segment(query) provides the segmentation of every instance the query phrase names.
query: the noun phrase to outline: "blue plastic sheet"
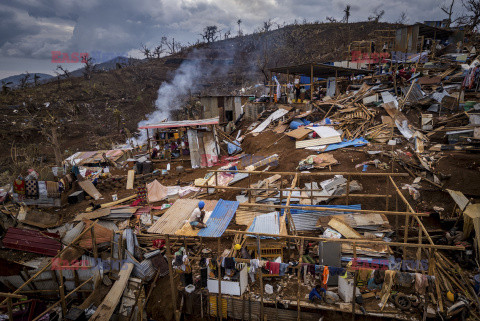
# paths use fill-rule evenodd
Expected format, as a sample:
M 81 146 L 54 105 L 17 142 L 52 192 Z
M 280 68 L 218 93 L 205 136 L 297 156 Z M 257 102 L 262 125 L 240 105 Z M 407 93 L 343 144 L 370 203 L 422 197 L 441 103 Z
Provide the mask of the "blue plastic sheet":
M 310 124 L 311 122 L 307 120 L 303 119 L 294 119 L 290 124 L 290 129 L 296 129 L 300 127 L 301 126 L 305 126 Z
M 229 155 L 231 155 L 242 150 L 238 145 L 240 145 L 241 144 L 237 141 L 234 141 L 237 145 L 234 144 L 229 142 L 227 143 L 227 147 Z
M 356 138 L 358 139 L 350 140 L 344 140 L 344 141 L 340 143 L 332 144 L 328 145 L 326 149 L 322 152 L 327 152 L 346 147 L 359 147 L 368 144 L 368 142 L 366 139 L 362 138 Z

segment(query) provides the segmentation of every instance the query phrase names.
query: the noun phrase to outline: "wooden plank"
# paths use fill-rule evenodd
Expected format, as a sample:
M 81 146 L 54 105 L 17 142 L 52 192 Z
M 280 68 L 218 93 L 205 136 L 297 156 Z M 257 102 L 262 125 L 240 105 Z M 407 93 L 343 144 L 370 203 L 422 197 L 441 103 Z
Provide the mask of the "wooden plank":
M 288 136 L 296 139 L 297 140 L 302 140 L 306 138 L 312 131 L 313 130 L 303 127 L 301 127 L 287 133 L 285 134 Z
M 130 170 L 128 171 L 127 182 L 126 189 L 129 190 L 133 189 L 134 184 L 135 172 L 134 170 Z
M 125 263 L 122 267 L 119 273 L 119 278 L 114 284 L 108 293 L 103 301 L 89 320 L 92 321 L 108 321 L 112 316 L 115 309 L 118 304 L 126 286 L 128 282 L 129 278 L 134 266 L 133 263 Z
M 81 213 L 77 215 L 74 219 L 74 221 L 81 221 L 85 219 L 90 220 L 91 220 L 102 217 L 107 216 L 110 214 L 110 209 L 106 208 L 104 209 L 100 209 L 92 212 L 86 213 Z
M 101 194 L 96 188 L 91 181 L 87 180 L 83 180 L 85 181 L 79 181 L 79 184 L 82 189 L 90 196 L 96 200 L 97 200 L 102 196 Z
M 354 239 L 359 239 L 363 237 L 359 234 L 359 233 L 349 226 L 342 221 L 335 218 L 333 218 L 329 221 L 328 225 L 337 231 L 345 237 L 347 238 Z
M 325 145 L 327 145 L 341 142 L 341 137 L 339 136 L 335 136 L 331 137 L 315 139 L 301 141 L 297 141 L 296 144 L 296 149 Z

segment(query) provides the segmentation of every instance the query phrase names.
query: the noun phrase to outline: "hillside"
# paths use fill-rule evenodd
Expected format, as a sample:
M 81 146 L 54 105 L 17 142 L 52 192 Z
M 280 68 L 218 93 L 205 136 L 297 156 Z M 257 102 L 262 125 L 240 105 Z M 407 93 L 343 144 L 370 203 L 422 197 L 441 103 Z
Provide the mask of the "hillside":
M 112 143 L 125 142 L 125 137 L 121 132 L 124 127 L 135 133 L 139 121 L 143 120 L 147 114 L 155 110 L 155 102 L 160 85 L 174 77 L 176 71 L 185 60 L 189 64 L 184 92 L 186 97 L 198 94 L 227 94 L 266 81 L 268 68 L 311 61 L 324 62 L 345 59 L 350 41 L 371 39 L 375 30 L 394 29 L 396 25 L 384 23 L 362 22 L 348 24 L 340 23 L 292 25 L 278 29 L 190 47 L 172 56 L 147 61 L 118 69 L 93 73 L 89 79 L 82 77 L 72 77 L 2 94 L 0 98 L 0 137 L 1 145 L 0 164 L 2 172 L 9 171 L 4 176 L 12 175 L 21 168 L 52 162 L 54 157 L 46 136 L 55 126 L 62 153 L 66 155 L 79 150 L 110 148 Z M 170 108 L 181 108 L 182 100 L 170 101 Z M 12 156 L 15 160 L 12 165 Z

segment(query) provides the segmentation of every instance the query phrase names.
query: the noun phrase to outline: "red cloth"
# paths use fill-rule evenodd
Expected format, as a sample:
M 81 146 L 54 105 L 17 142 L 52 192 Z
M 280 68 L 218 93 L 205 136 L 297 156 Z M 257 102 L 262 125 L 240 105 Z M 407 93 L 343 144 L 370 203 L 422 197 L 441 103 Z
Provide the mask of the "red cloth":
M 280 263 L 272 262 L 267 262 L 267 267 L 269 270 L 271 275 L 272 274 L 279 274 Z

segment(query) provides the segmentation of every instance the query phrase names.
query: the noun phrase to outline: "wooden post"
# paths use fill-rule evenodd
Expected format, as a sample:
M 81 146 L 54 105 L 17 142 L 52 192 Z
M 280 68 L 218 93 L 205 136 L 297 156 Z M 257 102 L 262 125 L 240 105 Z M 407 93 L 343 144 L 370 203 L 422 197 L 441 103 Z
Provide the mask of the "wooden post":
M 59 289 L 60 295 L 61 304 L 62 310 L 62 314 L 64 318 L 67 313 L 67 308 L 65 300 L 64 283 L 62 267 L 57 271 L 59 271 L 60 283 Z
M 151 151 L 150 153 L 151 147 L 150 137 L 149 133 L 148 128 L 146 129 L 147 135 L 147 150 L 149 155 L 148 158 L 151 159 Z
M 92 246 L 92 247 L 94 254 L 94 258 L 97 263 L 98 259 L 98 251 L 96 242 L 95 229 L 95 224 L 93 224 L 93 226 L 91 230 Z
M 263 273 L 261 267 L 259 267 L 260 271 L 260 290 L 261 294 L 260 313 L 260 320 L 264 320 L 264 291 L 265 291 L 263 283 Z M 261 260 L 261 237 L 257 237 L 257 247 L 258 259 Z
M 281 174 L 280 183 L 280 204 L 283 205 L 283 177 Z
M 312 176 L 311 182 L 310 195 L 311 201 L 311 205 L 314 205 L 313 190 L 313 178 Z
M 299 249 L 299 263 L 297 271 L 297 287 L 298 285 L 297 292 L 297 321 L 300 321 L 301 319 L 300 297 L 301 293 L 300 289 L 301 281 L 300 283 L 301 271 L 302 259 L 304 243 L 304 238 L 302 237 L 300 242 L 301 242 Z
M 390 182 L 389 177 L 386 177 L 386 188 L 385 192 L 386 198 L 385 196 L 386 201 L 385 199 L 386 204 L 385 209 L 387 212 L 389 209 L 389 198 Z
M 221 252 L 221 242 L 219 237 L 217 240 L 217 251 L 218 255 L 217 260 L 218 282 L 218 292 L 217 305 L 219 320 L 223 319 L 222 309 L 222 305 L 221 298 L 222 300 L 221 291 L 221 278 L 222 280 L 221 271 L 221 256 L 220 258 Z
M 248 200 L 250 204 L 251 201 L 251 196 L 252 190 L 250 190 L 251 186 L 251 175 L 253 174 L 249 173 L 248 174 L 248 186 L 249 190 L 247 191 L 248 195 Z
M 13 317 L 12 299 L 13 298 L 8 297 L 7 299 L 7 303 L 8 311 L 9 320 L 12 321 L 14 320 Z
M 356 281 L 358 274 L 358 270 L 359 269 L 355 268 L 353 281 L 352 306 L 352 320 L 355 320 L 355 316 L 356 292 Z M 356 244 L 354 243 L 352 244 L 353 250 L 353 255 L 354 263 L 357 258 Z
M 421 257 L 421 250 L 420 246 L 417 250 L 417 261 L 415 267 L 416 272 L 418 272 L 418 267 L 420 263 Z M 423 232 L 421 228 L 419 226 L 418 233 L 418 244 L 422 244 L 422 232 Z M 422 271 L 423 273 L 423 268 Z
M 171 289 L 172 301 L 173 312 L 175 316 L 176 308 L 176 292 L 175 288 L 173 272 L 172 263 L 172 255 L 169 236 L 167 233 L 166 237 L 167 253 L 168 253 L 167 257 L 167 261 L 169 269 L 169 276 Z
M 346 205 L 349 205 L 349 200 L 350 190 L 350 186 L 351 176 L 349 175 L 347 176 L 346 197 Z
M 310 67 L 311 67 L 310 70 L 310 84 L 311 82 L 310 86 L 310 90 L 311 94 L 310 97 L 310 101 L 313 101 L 313 64 L 311 64 Z

